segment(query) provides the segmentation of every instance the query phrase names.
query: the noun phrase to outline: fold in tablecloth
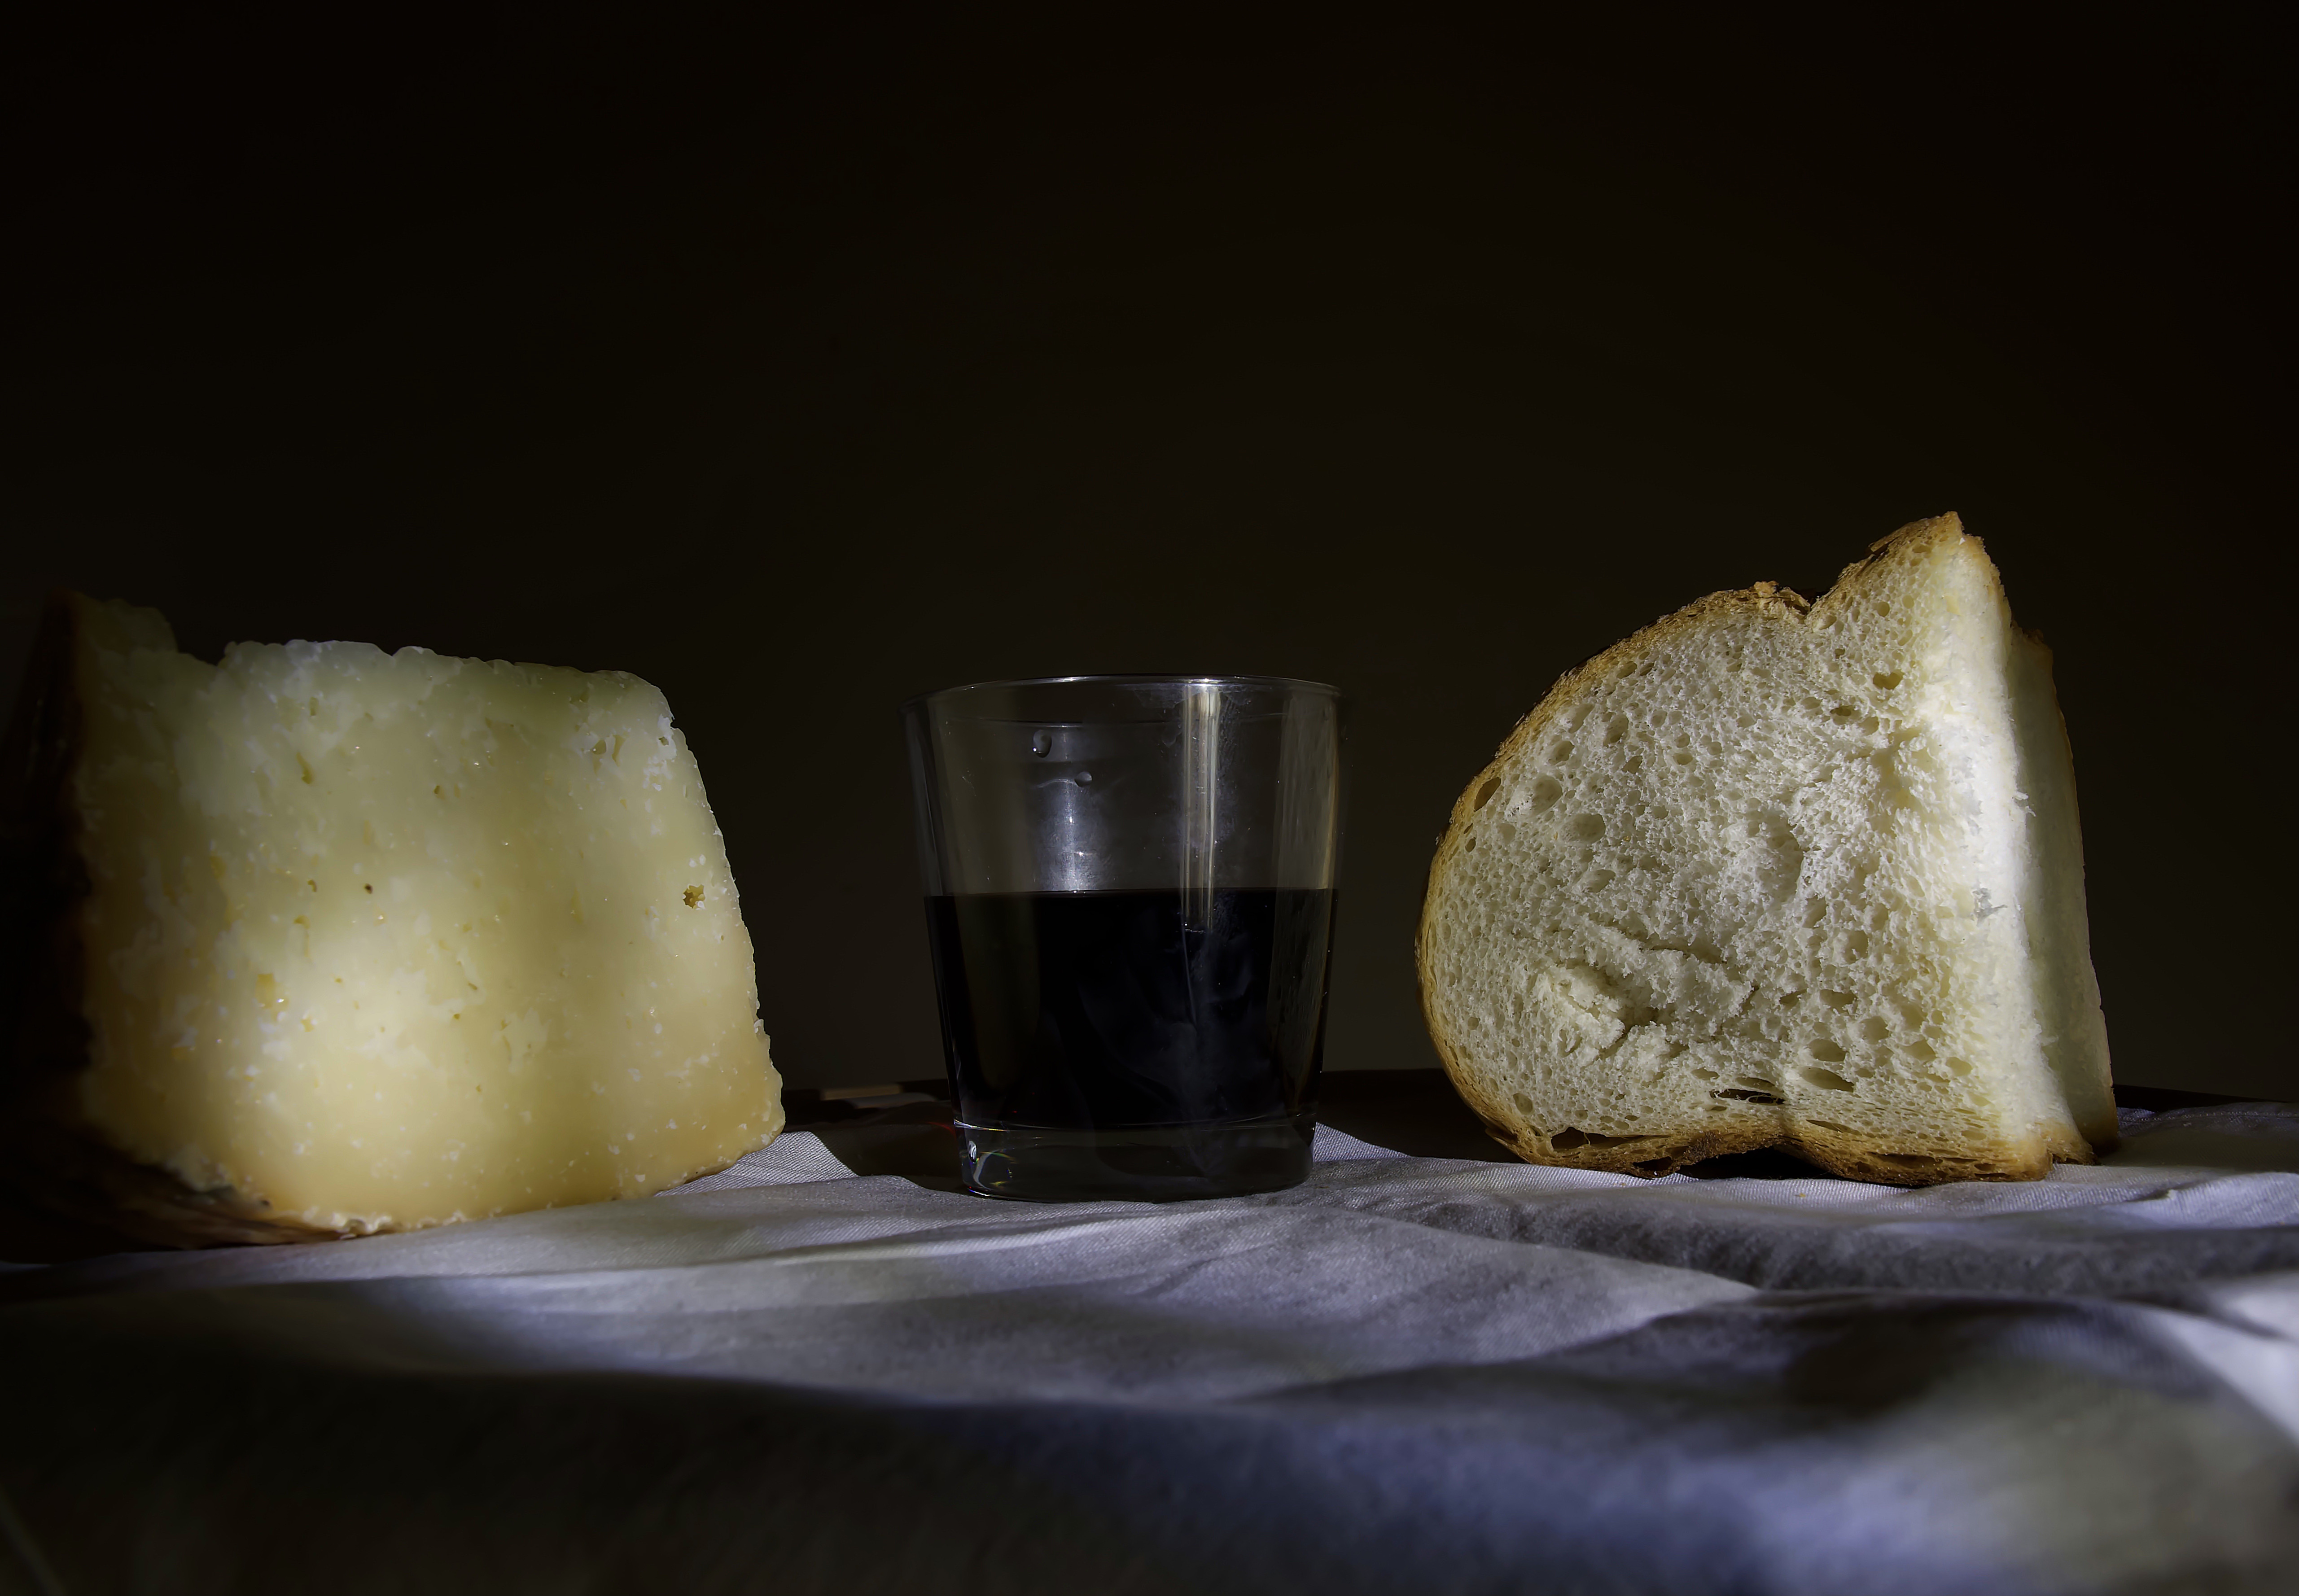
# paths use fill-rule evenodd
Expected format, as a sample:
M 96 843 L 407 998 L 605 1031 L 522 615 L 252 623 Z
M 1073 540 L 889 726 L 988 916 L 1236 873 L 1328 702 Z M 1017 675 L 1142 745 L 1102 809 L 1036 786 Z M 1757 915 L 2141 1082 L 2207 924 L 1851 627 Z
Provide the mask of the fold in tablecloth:
M 2249 1105 L 2131 1117 L 2121 1153 L 2037 1183 L 1901 1190 L 1829 1179 L 1663 1179 L 1402 1156 L 1324 1130 L 1310 1181 L 1275 1196 L 1171 1205 L 1001 1205 L 895 1175 L 857 1176 L 816 1136 L 794 1132 L 726 1172 L 663 1196 L 324 1246 L 125 1256 L 0 1276 L 0 1348 L 10 1391 L 0 1460 L 0 1590 L 196 1592 L 1894 1592 L 2288 1591 L 2299 1578 L 2299 1110 Z

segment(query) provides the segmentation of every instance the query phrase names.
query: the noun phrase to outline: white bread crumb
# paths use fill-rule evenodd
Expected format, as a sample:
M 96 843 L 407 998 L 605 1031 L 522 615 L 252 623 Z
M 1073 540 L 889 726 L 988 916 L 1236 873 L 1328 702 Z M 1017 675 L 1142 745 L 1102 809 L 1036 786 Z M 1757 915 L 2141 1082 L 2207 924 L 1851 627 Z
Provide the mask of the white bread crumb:
M 1533 1162 L 1656 1175 L 1718 1154 L 1777 1145 L 1840 1176 L 1899 1184 L 2042 1177 L 2054 1161 L 2087 1162 L 2116 1135 L 2105 1030 L 2089 958 L 2072 763 L 2042 644 L 2014 627 L 1993 563 L 1952 514 L 1901 528 L 1813 605 L 1771 583 L 1710 596 L 1640 632 L 1562 678 L 1461 797 L 1433 864 L 1417 946 L 1424 1013 L 1451 1079 L 1498 1138 Z

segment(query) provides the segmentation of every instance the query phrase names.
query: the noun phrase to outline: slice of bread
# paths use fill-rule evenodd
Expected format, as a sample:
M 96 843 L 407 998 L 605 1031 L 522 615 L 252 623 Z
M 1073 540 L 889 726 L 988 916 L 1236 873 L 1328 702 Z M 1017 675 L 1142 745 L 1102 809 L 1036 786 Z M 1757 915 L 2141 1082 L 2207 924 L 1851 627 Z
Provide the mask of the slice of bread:
M 2041 1178 L 2054 1162 L 2088 1162 L 2116 1137 L 2106 1037 L 2089 955 L 2072 761 L 2042 642 L 2015 628 L 1994 565 L 1953 514 L 1910 525 L 1880 542 L 1815 604 L 1770 583 L 1701 599 L 1564 675 L 1463 794 L 1434 861 L 1416 948 L 1425 1017 L 1450 1077 L 1497 1138 L 1532 1162 L 1653 1175 L 1717 1155 L 1777 1146 L 1840 1176 L 1895 1184 Z

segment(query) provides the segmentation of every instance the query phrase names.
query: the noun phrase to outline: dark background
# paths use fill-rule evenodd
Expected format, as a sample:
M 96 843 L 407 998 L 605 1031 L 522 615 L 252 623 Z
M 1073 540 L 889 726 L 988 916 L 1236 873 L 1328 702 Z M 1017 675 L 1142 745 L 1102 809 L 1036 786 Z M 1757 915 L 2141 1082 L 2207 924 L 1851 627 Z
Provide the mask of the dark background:
M 1186 20 L 1074 23 L 844 8 L 835 16 L 469 6 L 439 17 L 396 8 L 74 12 L 17 28 L 5 54 L 9 352 L 0 451 L 0 689 L 12 690 L 41 593 L 56 582 L 162 608 L 192 652 L 303 635 L 635 671 L 664 688 L 704 765 L 757 944 L 762 1013 L 794 1085 L 916 1079 L 940 1069 L 894 706 L 916 690 L 988 677 L 1133 669 L 1275 673 L 1337 682 L 1354 696 L 1354 787 L 1328 1062 L 1340 1069 L 1432 1063 L 1413 993 L 1410 935 L 1432 845 L 1459 789 L 1562 669 L 1701 592 L 1772 577 L 1816 591 L 1878 535 L 1950 508 L 1989 543 L 2021 616 L 2053 643 L 2082 789 L 2095 947 L 2121 1079 L 2291 1098 L 2291 874 L 2283 733 L 2288 165 L 2268 41 L 2212 23 L 2110 21 L 2029 35 L 1931 11 L 1853 33 L 1697 13 L 1620 11 L 1607 29 Z

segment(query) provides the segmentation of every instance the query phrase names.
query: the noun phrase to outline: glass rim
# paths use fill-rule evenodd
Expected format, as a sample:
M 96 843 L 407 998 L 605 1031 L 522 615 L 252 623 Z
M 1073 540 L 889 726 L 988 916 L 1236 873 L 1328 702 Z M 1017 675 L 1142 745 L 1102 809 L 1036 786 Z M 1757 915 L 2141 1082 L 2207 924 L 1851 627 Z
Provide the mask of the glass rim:
M 1266 688 L 1324 695 L 1337 700 L 1346 698 L 1341 689 L 1332 684 L 1305 679 L 1249 674 L 1125 673 L 1100 674 L 1092 674 L 979 681 L 917 693 L 903 700 L 900 707 L 903 713 L 937 701 L 956 699 L 960 695 L 994 690 L 1081 686 L 1182 686 L 1199 683 Z

